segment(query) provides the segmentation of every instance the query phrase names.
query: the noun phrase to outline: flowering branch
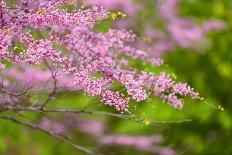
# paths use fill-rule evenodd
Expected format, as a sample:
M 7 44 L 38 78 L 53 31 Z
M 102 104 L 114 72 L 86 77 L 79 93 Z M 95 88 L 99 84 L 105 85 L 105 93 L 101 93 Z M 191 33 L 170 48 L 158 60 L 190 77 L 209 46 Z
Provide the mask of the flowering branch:
M 134 46 L 137 36 L 130 31 L 113 29 L 109 29 L 106 33 L 98 32 L 94 29 L 98 24 L 104 20 L 114 19 L 118 16 L 125 16 L 120 12 L 117 14 L 109 14 L 108 11 L 101 7 L 75 7 L 72 9 L 66 9 L 71 4 L 76 4 L 76 1 L 71 0 L 35 1 L 20 0 L 16 7 L 7 6 L 6 1 L 0 1 L 0 13 L 1 17 L 0 26 L 0 76 L 2 80 L 0 92 L 0 112 L 11 111 L 21 113 L 28 111 L 41 114 L 54 113 L 92 114 L 96 115 L 111 116 L 127 120 L 132 120 L 140 123 L 158 125 L 156 124 L 179 123 L 188 122 L 192 120 L 164 121 L 152 121 L 132 115 L 127 115 L 124 113 L 130 113 L 130 101 L 140 102 L 148 100 L 151 95 L 158 97 L 168 104 L 175 108 L 179 109 L 183 108 L 184 103 L 183 98 L 188 96 L 193 99 L 200 99 L 199 94 L 186 84 L 174 80 L 170 74 L 164 72 L 158 73 L 145 71 L 144 69 L 139 69 L 130 64 L 131 60 L 140 62 L 144 65 L 155 67 L 162 65 L 163 61 L 154 57 L 150 57 L 148 53 L 142 49 L 138 49 Z M 83 91 L 90 97 L 98 97 L 102 104 L 115 108 L 119 113 L 113 113 L 101 111 L 90 111 L 85 108 L 81 109 L 47 109 L 46 107 L 57 94 L 70 91 Z M 0 114 L 0 118 L 9 120 L 18 124 L 39 130 L 53 137 L 89 154 L 93 153 L 87 149 L 75 144 L 67 138 L 46 130 L 39 126 L 27 122 L 21 121 L 13 117 Z M 35 34 L 47 34 L 42 37 L 38 37 L 32 32 L 39 31 Z M 30 96 L 37 97 L 36 101 L 31 101 Z M 36 96 L 38 95 L 47 95 L 45 99 Z M 26 85 L 26 90 L 21 89 L 21 85 Z M 119 86 L 121 91 L 117 90 Z

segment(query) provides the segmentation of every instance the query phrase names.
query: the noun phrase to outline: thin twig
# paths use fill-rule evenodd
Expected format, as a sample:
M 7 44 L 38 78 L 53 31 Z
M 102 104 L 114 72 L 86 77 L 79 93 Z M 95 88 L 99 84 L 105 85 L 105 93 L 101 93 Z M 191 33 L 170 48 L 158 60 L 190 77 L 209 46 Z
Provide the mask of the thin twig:
M 56 76 L 57 72 L 53 72 L 51 68 L 45 59 L 44 60 L 45 64 L 46 64 L 50 71 L 52 75 L 52 77 L 54 81 L 53 86 L 53 90 L 52 91 L 48 96 L 48 97 L 41 106 L 41 109 L 44 109 L 48 103 L 56 93 L 57 89 L 58 89 L 57 86 L 57 80 Z
M 54 132 L 48 131 L 40 127 L 30 123 L 21 121 L 16 119 L 13 117 L 8 116 L 0 114 L 0 118 L 7 120 L 9 120 L 20 125 L 28 127 L 33 129 L 38 130 L 51 136 L 52 137 L 56 138 L 56 139 L 65 143 L 71 146 L 76 149 L 80 150 L 86 153 L 87 154 L 94 154 L 93 152 L 86 148 L 78 145 L 74 143 L 70 140 L 69 139 L 57 134 L 52 133 Z
M 30 111 L 42 113 L 44 112 L 49 113 L 70 113 L 81 114 L 81 113 L 85 114 L 89 114 L 105 116 L 105 115 L 120 118 L 125 120 L 129 120 L 136 121 L 136 122 L 144 124 L 146 119 L 142 118 L 139 118 L 135 116 L 122 114 L 112 113 L 110 112 L 100 111 L 82 110 L 84 109 L 77 110 L 79 109 L 50 109 L 26 108 L 21 107 L 15 108 L 15 107 L 11 109 L 13 110 L 24 111 Z M 155 121 L 149 120 L 149 124 L 154 125 L 162 124 L 166 124 L 183 123 L 190 122 L 193 120 L 189 119 L 182 119 L 184 120 L 180 120 L 162 121 Z
M 26 95 L 29 90 L 33 88 L 31 87 L 26 87 L 26 89 L 22 92 L 17 94 L 9 92 L 4 88 L 4 84 L 2 79 L 0 89 L 1 92 L 11 96 L 18 97 L 24 95 Z

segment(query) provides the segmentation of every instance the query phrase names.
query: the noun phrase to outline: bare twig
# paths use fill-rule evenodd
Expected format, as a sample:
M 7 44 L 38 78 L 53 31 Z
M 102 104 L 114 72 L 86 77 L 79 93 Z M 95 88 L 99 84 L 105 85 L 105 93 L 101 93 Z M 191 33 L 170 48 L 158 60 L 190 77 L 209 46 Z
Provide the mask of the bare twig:
M 16 94 L 12 93 L 2 89 L 0 90 L 1 92 L 11 96 L 17 97 L 27 94 L 27 92 L 32 88 L 28 88 L 28 86 L 23 92 Z
M 26 87 L 26 88 L 23 92 L 16 94 L 9 94 L 16 97 L 18 97 L 24 95 L 33 87 Z
M 53 72 L 51 68 L 45 59 L 44 60 L 45 64 L 46 64 L 50 71 L 52 75 L 52 77 L 54 81 L 53 86 L 53 90 L 52 91 L 48 96 L 48 97 L 41 106 L 41 109 L 44 109 L 48 103 L 56 93 L 57 89 L 58 89 L 57 86 L 57 80 L 56 76 L 57 72 Z
M 81 110 L 75 109 L 47 109 L 29 108 L 22 108 L 24 107 L 15 108 L 15 107 L 11 109 L 13 110 L 24 111 L 30 111 L 42 113 L 44 112 L 47 113 L 65 113 L 84 114 L 89 114 L 105 116 L 110 116 L 120 118 L 126 120 L 130 120 L 135 121 L 139 123 L 146 124 L 146 119 L 142 118 L 139 118 L 135 116 L 131 115 L 120 114 L 108 112 L 102 111 L 95 111 L 80 109 Z M 190 122 L 193 120 L 189 119 L 184 119 L 182 120 L 163 121 L 155 121 L 149 120 L 149 124 L 153 125 L 166 124 L 183 123 Z
M 1 83 L 0 89 L 2 90 L 4 86 L 4 83 L 2 78 Z
M 56 138 L 56 139 L 65 143 L 76 149 L 80 150 L 86 153 L 87 154 L 94 154 L 93 152 L 86 148 L 78 145 L 73 142 L 69 139 L 60 135 L 56 134 L 52 133 L 54 132 L 48 131 L 36 125 L 26 122 L 21 121 L 16 119 L 13 117 L 8 116 L 0 114 L 0 118 L 2 119 L 9 120 L 20 125 L 28 127 L 33 129 L 38 130 L 54 138 Z
M 22 92 L 17 94 L 10 92 L 9 92 L 4 88 L 4 84 L 3 80 L 1 81 L 0 90 L 1 92 L 11 96 L 17 97 L 27 94 L 27 92 L 31 89 L 33 88 L 31 87 L 26 87 L 26 89 Z

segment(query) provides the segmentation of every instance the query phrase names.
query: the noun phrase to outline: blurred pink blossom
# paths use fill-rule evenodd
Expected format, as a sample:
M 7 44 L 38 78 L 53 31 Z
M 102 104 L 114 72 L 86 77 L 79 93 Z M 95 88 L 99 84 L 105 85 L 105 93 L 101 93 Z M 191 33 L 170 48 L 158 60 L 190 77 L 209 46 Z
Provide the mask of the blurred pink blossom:
M 132 16 L 136 15 L 136 11 L 140 8 L 139 7 L 133 0 L 86 0 L 84 1 L 88 4 L 102 6 L 105 8 L 116 10 L 120 10 L 125 11 L 126 14 L 130 16 Z

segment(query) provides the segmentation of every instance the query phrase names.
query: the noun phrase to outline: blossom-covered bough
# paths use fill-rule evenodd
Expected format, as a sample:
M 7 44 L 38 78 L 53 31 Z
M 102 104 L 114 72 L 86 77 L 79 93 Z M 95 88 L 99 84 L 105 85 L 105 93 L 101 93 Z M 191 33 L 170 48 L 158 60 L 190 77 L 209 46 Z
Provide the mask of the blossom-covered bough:
M 130 101 L 134 101 L 139 102 L 147 100 L 151 96 L 156 96 L 175 108 L 181 109 L 184 103 L 182 97 L 189 96 L 193 99 L 200 99 L 199 94 L 186 84 L 174 81 L 168 73 L 163 72 L 155 74 L 155 73 L 135 68 L 130 62 L 136 60 L 144 64 L 151 65 L 155 67 L 163 64 L 162 60 L 150 57 L 146 52 L 141 49 L 137 49 L 133 44 L 136 40 L 136 35 L 131 32 L 124 30 L 111 29 L 106 32 L 99 32 L 95 30 L 95 26 L 103 20 L 107 20 L 111 14 L 101 7 L 85 7 L 78 2 L 73 0 L 40 0 L 36 1 L 30 0 L 20 0 L 17 5 L 10 2 L 12 1 L 0 1 L 0 66 L 1 70 L 0 101 L 0 118 L 7 119 L 19 124 L 42 131 L 70 145 L 87 153 L 92 153 L 91 151 L 74 143 L 70 140 L 60 135 L 45 129 L 26 120 L 16 119 L 26 111 L 31 111 L 37 113 L 83 113 L 99 115 L 107 115 L 140 122 L 145 121 L 130 114 Z M 89 111 L 85 109 L 55 109 L 47 108 L 48 104 L 54 99 L 57 94 L 64 91 L 84 91 L 88 96 L 99 97 L 101 103 L 115 108 L 120 113 L 114 113 L 95 111 Z M 14 111 L 15 115 L 8 115 L 7 111 Z M 45 94 L 45 97 L 38 96 L 38 94 Z M 35 96 L 36 99 L 30 100 L 31 96 Z M 116 90 L 119 85 L 122 89 Z M 26 100 L 27 105 L 23 104 Z

